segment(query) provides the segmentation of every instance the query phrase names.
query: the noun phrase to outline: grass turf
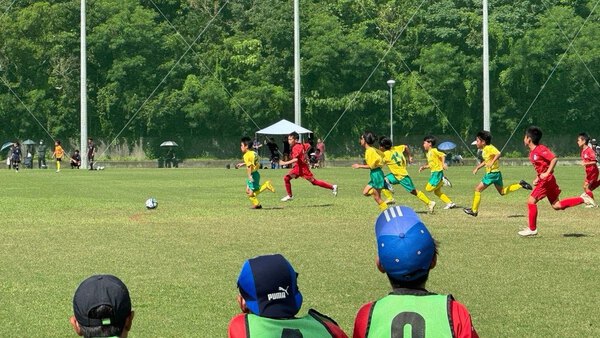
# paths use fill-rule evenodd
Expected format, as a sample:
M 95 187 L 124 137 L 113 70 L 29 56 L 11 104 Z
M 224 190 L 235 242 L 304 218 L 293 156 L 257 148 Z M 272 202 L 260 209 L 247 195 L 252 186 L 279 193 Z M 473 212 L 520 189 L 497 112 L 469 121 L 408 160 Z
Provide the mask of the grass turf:
M 259 195 L 265 209 L 252 211 L 244 192 L 245 170 L 181 169 L 131 169 L 96 171 L 64 170 L 59 174 L 51 170 L 0 171 L 2 216 L 0 250 L 0 337 L 74 337 L 67 318 L 72 314 L 72 295 L 79 282 L 91 274 L 110 273 L 121 277 L 129 287 L 136 313 L 131 337 L 225 337 L 229 319 L 239 311 L 235 300 L 237 275 L 244 259 L 261 254 L 279 252 L 288 258 L 299 272 L 299 285 L 305 297 L 301 315 L 312 307 L 334 318 L 351 335 L 354 316 L 360 305 L 389 293 L 388 281 L 374 266 L 376 251 L 372 228 L 379 211 L 372 199 L 360 195 L 368 179 L 368 171 L 337 168 L 314 170 L 317 177 L 340 185 L 339 197 L 299 179 L 293 181 L 295 200 L 284 204 L 278 200 L 285 195 L 282 179 L 284 170 L 262 170 L 262 180 L 272 179 L 278 192 Z M 395 196 L 397 201 L 415 208 L 440 244 L 438 266 L 431 272 L 428 290 L 452 294 L 468 307 L 481 337 L 599 337 L 600 300 L 598 296 L 600 210 L 577 207 L 562 212 L 553 211 L 545 200 L 540 202 L 539 235 L 534 238 L 521 238 L 515 233 L 527 224 L 526 200 L 528 192 L 521 190 L 501 198 L 492 187 L 484 192 L 478 218 L 465 215 L 461 209 L 441 210 L 443 203 L 439 200 L 435 215 L 425 214 L 426 206 L 397 186 Z M 469 167 L 453 167 L 447 172 L 455 187 L 443 189 L 460 207 L 470 207 L 473 188 L 482 175 L 472 175 Z M 581 167 L 558 167 L 557 176 L 564 197 L 580 195 L 583 173 Z M 503 167 L 504 183 L 533 178 L 532 167 Z M 429 173 L 418 174 L 413 166 L 409 169 L 417 187 L 424 187 Z M 158 210 L 145 210 L 143 201 L 152 196 L 158 199 Z

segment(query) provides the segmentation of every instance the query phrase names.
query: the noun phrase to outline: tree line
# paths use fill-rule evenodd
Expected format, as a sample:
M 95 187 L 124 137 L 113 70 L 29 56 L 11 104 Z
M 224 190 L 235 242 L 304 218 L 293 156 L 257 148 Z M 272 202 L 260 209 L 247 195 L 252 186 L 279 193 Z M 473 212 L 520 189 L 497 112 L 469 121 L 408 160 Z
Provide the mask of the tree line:
M 169 139 L 177 141 L 187 156 L 236 156 L 240 138 L 283 118 L 294 121 L 293 2 L 276 0 L 249 1 L 203 0 L 87 0 L 88 134 L 105 142 L 134 143 L 145 139 L 148 156 L 155 157 L 160 142 Z M 425 134 L 457 134 L 468 140 L 482 127 L 482 1 L 462 0 L 356 0 L 301 0 L 302 125 L 321 137 L 327 136 L 328 151 L 339 154 L 356 153 L 357 138 L 365 128 L 378 133 L 389 133 L 389 78 L 397 81 L 393 89 L 394 139 Z M 518 128 L 516 144 L 522 137 L 522 128 L 537 123 L 547 134 L 574 134 L 581 131 L 600 132 L 600 83 L 600 23 L 595 0 L 489 0 L 490 79 L 492 133 L 509 135 Z M 3 2 L 0 6 L 0 135 L 3 140 L 38 138 L 79 139 L 79 38 L 80 2 L 71 0 Z

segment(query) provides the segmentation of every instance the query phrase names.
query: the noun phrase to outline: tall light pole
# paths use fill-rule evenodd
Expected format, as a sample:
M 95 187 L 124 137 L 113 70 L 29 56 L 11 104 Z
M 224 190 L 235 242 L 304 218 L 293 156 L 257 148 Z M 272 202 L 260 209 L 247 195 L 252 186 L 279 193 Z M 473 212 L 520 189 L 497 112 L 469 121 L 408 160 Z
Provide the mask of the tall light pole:
M 391 79 L 387 81 L 388 87 L 389 85 L 390 105 L 390 139 L 393 145 L 393 92 L 392 88 L 393 88 L 395 84 L 395 80 Z
M 300 61 L 300 22 L 299 14 L 300 16 L 299 0 L 294 0 L 294 109 L 295 123 L 301 127 L 301 100 Z
M 86 36 L 86 0 L 81 0 L 80 7 L 80 16 L 81 20 L 80 27 L 80 110 L 80 125 L 81 133 L 80 137 L 81 161 L 81 165 L 83 168 L 87 168 L 88 162 L 86 147 L 87 141 L 87 75 Z
M 483 103 L 484 107 L 483 116 L 484 124 L 483 126 L 484 130 L 491 131 L 490 110 L 490 104 L 489 81 L 489 54 L 488 31 L 488 5 L 487 0 L 483 0 L 483 25 L 482 29 L 483 41 Z

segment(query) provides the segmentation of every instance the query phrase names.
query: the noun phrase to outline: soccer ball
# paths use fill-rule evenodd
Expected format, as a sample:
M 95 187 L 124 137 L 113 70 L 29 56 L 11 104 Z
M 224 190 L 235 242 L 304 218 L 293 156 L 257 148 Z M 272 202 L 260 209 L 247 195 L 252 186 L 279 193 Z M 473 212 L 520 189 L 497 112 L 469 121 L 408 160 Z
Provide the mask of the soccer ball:
M 147 209 L 153 209 L 157 208 L 158 204 L 157 200 L 154 198 L 150 198 L 146 200 L 145 205 Z

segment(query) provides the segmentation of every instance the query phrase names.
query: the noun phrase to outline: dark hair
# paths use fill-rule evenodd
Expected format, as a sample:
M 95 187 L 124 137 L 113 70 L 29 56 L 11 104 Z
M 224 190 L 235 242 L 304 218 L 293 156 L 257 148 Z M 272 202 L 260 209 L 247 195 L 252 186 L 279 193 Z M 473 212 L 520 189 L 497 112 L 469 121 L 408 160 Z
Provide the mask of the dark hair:
M 113 325 L 91 326 L 85 326 L 79 325 L 82 334 L 85 338 L 98 337 L 103 337 L 120 336 L 125 326 L 125 321 L 119 326 Z M 114 316 L 112 307 L 108 305 L 100 305 L 90 311 L 89 318 L 98 319 L 113 317 Z
M 362 137 L 369 146 L 371 146 L 375 143 L 376 137 L 372 132 L 366 131 L 360 136 Z
M 59 145 L 61 145 L 61 141 L 59 140 L 55 140 L 55 142 Z
M 290 136 L 296 140 L 299 140 L 299 135 L 298 133 L 294 131 L 295 132 L 290 133 L 288 136 L 288 137 Z
M 426 142 L 430 143 L 433 147 L 435 147 L 437 143 L 437 139 L 434 137 L 436 136 L 428 135 L 426 136 L 425 136 L 423 140 Z
M 484 141 L 486 145 L 487 145 L 491 144 L 492 136 L 490 132 L 489 131 L 481 130 L 483 131 L 479 131 L 476 135 L 477 138 L 479 138 Z
M 525 133 L 526 136 L 529 137 L 534 145 L 538 145 L 541 139 L 543 134 L 540 128 L 536 126 L 531 126 L 529 127 L 528 127 Z
M 583 132 L 579 134 L 578 137 L 584 140 L 587 145 L 590 141 L 590 137 L 587 133 Z
M 380 146 L 384 148 L 386 150 L 390 150 L 393 145 L 393 144 L 390 138 L 385 137 L 381 137 L 379 141 Z
M 241 138 L 241 143 L 245 144 L 247 148 L 252 148 L 253 144 L 253 140 L 249 137 L 247 136 L 245 136 Z

